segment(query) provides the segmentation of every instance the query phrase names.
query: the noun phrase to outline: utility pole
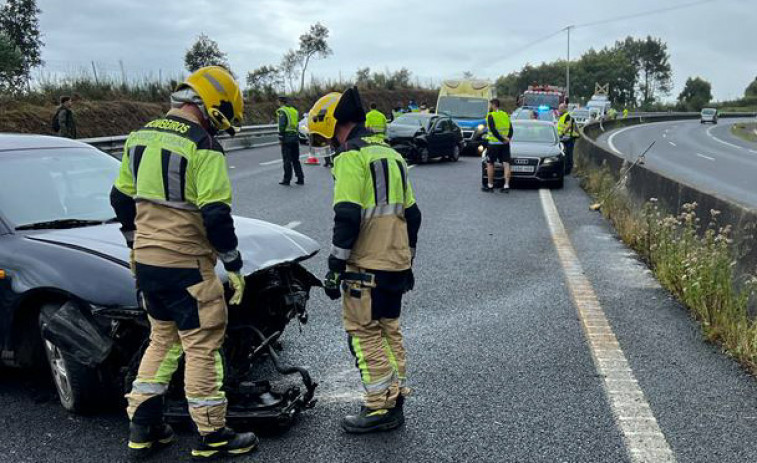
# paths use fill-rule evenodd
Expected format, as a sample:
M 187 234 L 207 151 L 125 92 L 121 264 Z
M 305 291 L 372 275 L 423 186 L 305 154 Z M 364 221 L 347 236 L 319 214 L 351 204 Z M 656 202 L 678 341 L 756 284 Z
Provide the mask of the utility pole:
M 566 98 L 570 98 L 570 41 L 571 29 L 575 27 L 571 25 L 566 27 L 567 35 L 567 50 L 566 73 Z

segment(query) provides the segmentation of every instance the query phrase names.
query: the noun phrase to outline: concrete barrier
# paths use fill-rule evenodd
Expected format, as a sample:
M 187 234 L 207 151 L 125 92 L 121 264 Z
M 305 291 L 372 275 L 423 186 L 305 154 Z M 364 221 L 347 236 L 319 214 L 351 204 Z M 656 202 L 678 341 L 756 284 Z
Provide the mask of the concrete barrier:
M 678 180 L 643 165 L 636 165 L 628 172 L 623 189 L 634 205 L 640 209 L 652 198 L 656 198 L 662 210 L 671 214 L 679 214 L 684 204 L 697 203 L 696 212 L 704 228 L 710 222 L 711 210 L 721 211 L 717 223 L 721 225 L 732 224 L 735 248 L 737 252 L 736 261 L 736 275 L 754 274 L 757 270 L 757 247 L 754 240 L 757 229 L 757 210 L 734 202 L 713 191 Z M 676 114 L 650 117 L 635 117 L 610 121 L 603 124 L 595 123 L 586 126 L 576 144 L 575 150 L 576 162 L 594 168 L 607 167 L 612 175 L 619 180 L 621 169 L 628 166 L 628 161 L 596 142 L 597 137 L 605 131 L 621 127 L 645 123 L 698 118 L 699 114 Z M 720 116 L 723 117 L 743 117 L 748 114 L 737 113 Z

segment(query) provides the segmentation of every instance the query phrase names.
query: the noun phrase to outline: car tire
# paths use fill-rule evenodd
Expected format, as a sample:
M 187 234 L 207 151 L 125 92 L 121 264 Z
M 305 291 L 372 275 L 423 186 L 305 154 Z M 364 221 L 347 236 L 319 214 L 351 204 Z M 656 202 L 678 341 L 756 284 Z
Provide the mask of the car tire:
M 430 155 L 428 149 L 426 148 L 421 148 L 419 151 L 418 157 L 418 161 L 420 164 L 424 164 L 428 163 L 430 159 Z
M 452 162 L 457 162 L 459 159 L 461 154 L 461 150 L 459 145 L 455 144 L 453 148 L 452 154 L 448 157 L 448 160 Z
M 81 414 L 92 412 L 100 405 L 103 391 L 97 370 L 86 366 L 78 362 L 49 341 L 42 339 L 43 349 L 61 405 L 68 411 Z M 48 304 L 41 308 L 39 318 L 40 333 L 44 323 L 51 318 L 61 305 L 55 304 Z
M 564 186 L 564 177 L 561 177 L 560 179 L 555 182 L 554 187 L 556 189 L 562 189 Z

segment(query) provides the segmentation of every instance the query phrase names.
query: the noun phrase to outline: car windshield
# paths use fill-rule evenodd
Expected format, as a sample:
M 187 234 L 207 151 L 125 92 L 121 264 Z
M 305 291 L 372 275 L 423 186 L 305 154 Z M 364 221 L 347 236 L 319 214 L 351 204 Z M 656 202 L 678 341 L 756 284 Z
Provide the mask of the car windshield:
M 438 99 L 437 113 L 445 113 L 454 118 L 482 119 L 486 116 L 488 109 L 488 101 L 484 99 L 471 97 L 449 96 L 443 96 Z
M 703 109 L 701 113 L 702 115 L 711 116 L 709 115 L 713 115 L 717 112 L 716 111 L 715 109 L 711 109 L 707 108 L 709 109 Z
M 587 118 L 590 117 L 592 113 L 590 111 L 586 110 L 576 110 L 572 112 L 573 117 L 583 118 Z
M 109 196 L 110 190 L 119 168 L 119 161 L 93 148 L 70 148 L 27 150 L 0 152 L 0 211 L 16 226 L 45 222 L 72 219 L 104 221 L 114 218 L 114 213 L 110 205 Z
M 414 113 L 410 113 L 399 117 L 391 124 L 414 127 L 426 127 L 431 119 L 431 116 L 423 114 Z
M 523 104 L 526 106 L 537 107 L 542 106 L 546 106 L 552 108 L 557 108 L 560 102 L 560 95 L 556 93 L 530 93 L 526 92 L 523 97 Z
M 516 123 L 513 127 L 513 142 L 521 142 L 538 143 L 553 144 L 557 143 L 555 126 L 535 123 L 529 124 L 520 124 Z

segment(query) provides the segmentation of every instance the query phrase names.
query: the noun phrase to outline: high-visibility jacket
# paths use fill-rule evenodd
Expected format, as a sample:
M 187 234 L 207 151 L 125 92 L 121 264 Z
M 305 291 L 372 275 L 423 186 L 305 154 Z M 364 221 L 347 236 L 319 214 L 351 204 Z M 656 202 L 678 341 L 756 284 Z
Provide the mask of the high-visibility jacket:
M 402 271 L 410 268 L 420 226 L 421 217 L 408 176 L 406 160 L 379 137 L 370 133 L 363 126 L 357 126 L 350 135 L 346 143 L 337 150 L 332 173 L 335 179 L 333 204 L 335 213 L 333 237 L 330 262 L 335 259 L 362 269 L 390 271 Z
M 627 118 L 629 113 L 628 109 L 624 109 L 623 112 L 623 118 Z
M 494 144 L 501 144 L 502 142 L 494 133 L 495 131 L 500 134 L 503 138 L 508 137 L 511 128 L 511 124 L 509 116 L 505 111 L 499 110 L 487 113 L 487 135 L 486 137 L 488 142 Z
M 278 118 L 279 132 L 279 137 L 284 141 L 296 141 L 298 138 L 298 119 L 299 115 L 297 110 L 294 107 L 287 105 L 277 108 L 276 113 Z
M 375 109 L 373 109 L 366 114 L 365 127 L 374 133 L 385 133 L 387 126 L 387 119 L 385 115 L 381 112 Z
M 576 138 L 579 136 L 578 129 L 572 117 L 567 112 L 560 116 L 558 123 L 558 135 L 561 137 L 567 137 Z
M 179 266 L 193 256 L 213 257 L 219 256 L 228 271 L 238 271 L 242 266 L 231 214 L 232 192 L 224 151 L 216 139 L 186 113 L 180 110 L 171 110 L 166 117 L 150 122 L 140 129 L 131 133 L 126 141 L 119 173 L 111 193 L 111 201 L 128 245 L 133 248 L 138 261 L 146 264 L 170 267 L 174 262 Z

